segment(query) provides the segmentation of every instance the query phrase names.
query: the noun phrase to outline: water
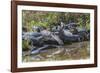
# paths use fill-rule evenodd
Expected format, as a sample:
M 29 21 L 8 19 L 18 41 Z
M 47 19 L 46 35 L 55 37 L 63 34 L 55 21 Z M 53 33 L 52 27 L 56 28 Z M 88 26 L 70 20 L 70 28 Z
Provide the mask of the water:
M 75 60 L 84 59 L 88 59 L 90 56 L 90 45 L 89 41 L 83 41 L 85 42 L 81 42 L 73 43 L 69 45 L 67 44 L 61 47 L 48 49 L 42 50 L 38 53 L 36 54 L 31 55 L 29 51 L 23 51 L 23 55 L 22 58 L 23 60 L 21 61 L 26 62 L 31 62 L 46 61 L 54 61 L 58 60 L 56 61 L 61 60 Z M 26 54 L 28 55 L 25 55 Z

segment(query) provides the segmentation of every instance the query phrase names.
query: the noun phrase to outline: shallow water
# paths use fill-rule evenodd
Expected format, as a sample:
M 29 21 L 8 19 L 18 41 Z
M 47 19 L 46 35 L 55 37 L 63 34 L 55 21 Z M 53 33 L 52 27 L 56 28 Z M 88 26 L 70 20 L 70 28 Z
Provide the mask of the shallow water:
M 90 56 L 90 45 L 89 41 L 85 41 L 83 42 L 73 43 L 69 45 L 67 44 L 61 47 L 57 48 L 46 49 L 39 52 L 39 53 L 32 55 L 31 55 L 29 51 L 25 52 L 24 50 L 23 52 L 22 60 L 23 59 L 22 61 L 25 62 L 32 62 L 37 61 L 35 62 L 40 61 L 48 61 L 63 60 L 75 60 L 84 59 L 88 59 Z M 26 54 L 28 55 L 23 55 Z

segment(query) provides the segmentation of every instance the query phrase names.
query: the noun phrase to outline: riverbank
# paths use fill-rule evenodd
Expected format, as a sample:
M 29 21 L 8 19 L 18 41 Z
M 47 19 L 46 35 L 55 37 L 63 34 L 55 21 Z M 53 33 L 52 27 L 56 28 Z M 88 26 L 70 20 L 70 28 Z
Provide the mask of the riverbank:
M 76 42 L 69 45 L 64 45 L 63 47 L 55 48 L 47 49 L 43 50 L 36 54 L 32 55 L 29 54 L 29 51 L 23 51 L 24 54 L 28 54 L 27 55 L 23 55 L 22 57 L 22 61 L 25 62 L 31 62 L 46 61 L 51 61 L 66 60 L 75 60 L 84 59 L 88 59 L 90 56 L 90 42 L 89 41 L 86 41 L 82 42 Z

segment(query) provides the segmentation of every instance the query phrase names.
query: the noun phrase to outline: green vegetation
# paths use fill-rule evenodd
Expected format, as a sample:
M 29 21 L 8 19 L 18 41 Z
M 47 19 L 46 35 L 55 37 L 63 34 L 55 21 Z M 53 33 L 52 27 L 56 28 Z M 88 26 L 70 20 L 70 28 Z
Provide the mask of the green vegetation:
M 27 40 L 22 40 L 22 47 L 24 51 L 29 50 L 29 41 Z
M 36 26 L 44 26 L 48 28 L 52 28 L 52 27 L 57 25 L 60 24 L 61 21 L 65 23 L 66 24 L 73 22 L 78 23 L 80 27 L 85 27 L 87 29 L 91 28 L 90 27 L 90 14 L 88 13 L 73 13 L 69 12 L 71 13 L 67 12 L 54 12 L 40 11 L 35 11 L 27 10 L 23 10 L 22 13 L 22 26 L 27 28 L 27 31 L 32 31 L 32 27 L 33 25 Z
M 67 26 L 68 23 L 72 23 L 73 22 L 78 23 L 79 27 L 85 27 L 86 29 L 90 29 L 90 14 L 88 13 L 78 13 L 64 12 L 54 12 L 40 11 L 35 11 L 27 10 L 23 10 L 22 13 L 22 27 L 25 27 L 25 30 L 29 32 L 32 31 L 32 27 L 35 26 L 43 26 L 51 29 L 52 27 L 58 25 L 62 22 L 66 24 Z M 22 40 L 22 46 L 23 50 L 29 50 L 29 41 L 27 40 Z M 65 43 L 69 44 L 66 42 L 65 42 Z

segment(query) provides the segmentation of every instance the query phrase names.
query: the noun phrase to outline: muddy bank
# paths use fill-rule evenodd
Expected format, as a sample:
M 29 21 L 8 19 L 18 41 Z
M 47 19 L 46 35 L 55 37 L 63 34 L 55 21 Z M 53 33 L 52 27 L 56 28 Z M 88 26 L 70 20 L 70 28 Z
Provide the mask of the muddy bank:
M 85 41 L 83 42 L 73 43 L 69 45 L 65 45 L 61 47 L 57 48 L 53 48 L 42 50 L 38 53 L 33 55 L 29 53 L 31 52 L 27 51 L 23 51 L 22 61 L 25 62 L 32 62 L 37 61 L 35 62 L 40 61 L 48 61 L 63 60 L 75 60 L 84 59 L 88 59 L 90 56 L 90 45 L 89 41 Z M 26 54 L 28 55 L 25 55 Z

